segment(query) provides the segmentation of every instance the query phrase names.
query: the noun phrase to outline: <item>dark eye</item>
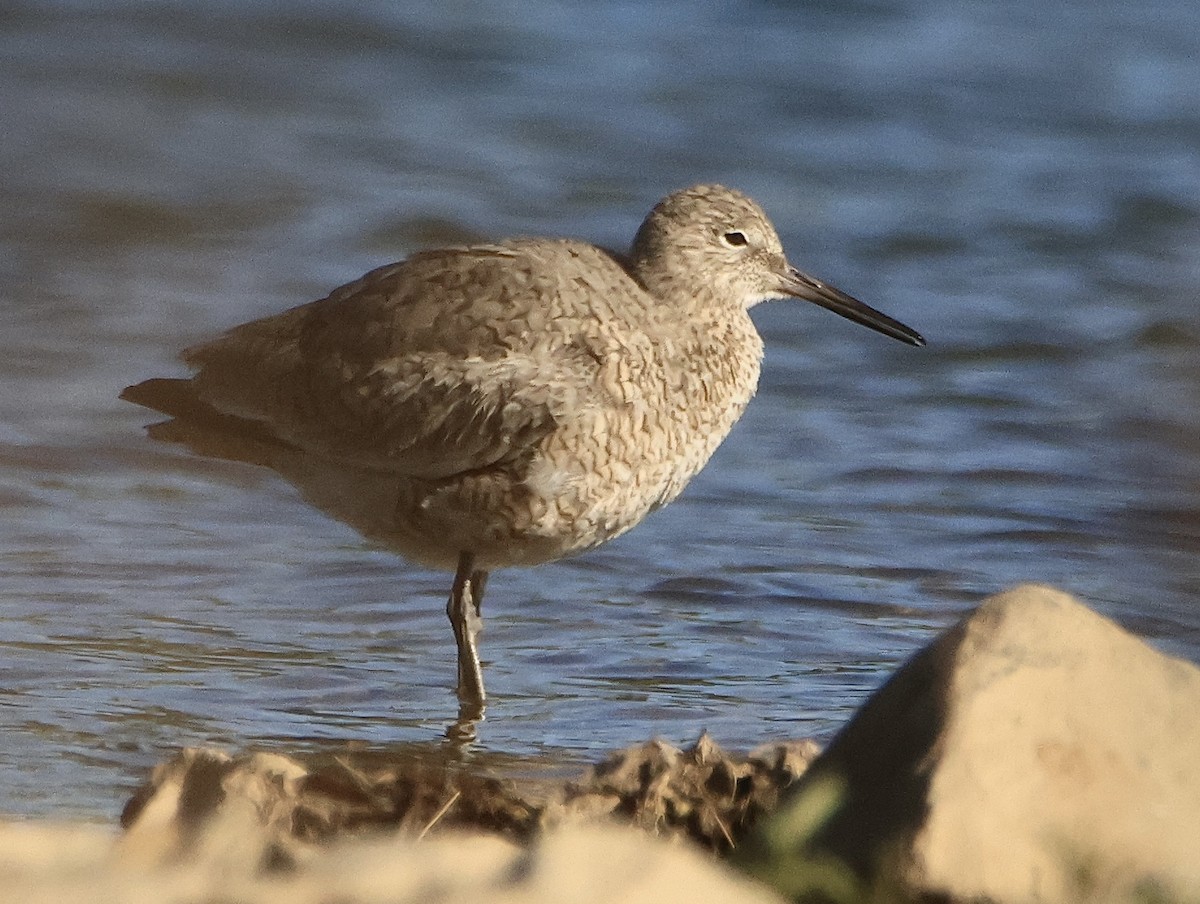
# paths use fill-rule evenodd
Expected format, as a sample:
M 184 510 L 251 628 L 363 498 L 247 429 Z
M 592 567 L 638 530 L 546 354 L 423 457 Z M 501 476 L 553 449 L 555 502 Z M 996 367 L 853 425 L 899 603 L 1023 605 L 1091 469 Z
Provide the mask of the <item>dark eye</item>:
M 745 234 L 740 231 L 730 231 L 724 233 L 722 237 L 723 242 L 731 247 L 741 247 L 748 244 L 748 240 Z

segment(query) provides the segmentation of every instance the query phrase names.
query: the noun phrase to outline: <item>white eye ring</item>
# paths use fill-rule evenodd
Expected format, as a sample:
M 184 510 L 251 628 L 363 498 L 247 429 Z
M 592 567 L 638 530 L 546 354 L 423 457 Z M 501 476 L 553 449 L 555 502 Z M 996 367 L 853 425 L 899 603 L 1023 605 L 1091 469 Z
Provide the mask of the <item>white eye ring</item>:
M 731 230 L 722 234 L 721 239 L 723 243 L 729 247 L 743 247 L 748 245 L 748 239 L 744 232 L 737 230 Z

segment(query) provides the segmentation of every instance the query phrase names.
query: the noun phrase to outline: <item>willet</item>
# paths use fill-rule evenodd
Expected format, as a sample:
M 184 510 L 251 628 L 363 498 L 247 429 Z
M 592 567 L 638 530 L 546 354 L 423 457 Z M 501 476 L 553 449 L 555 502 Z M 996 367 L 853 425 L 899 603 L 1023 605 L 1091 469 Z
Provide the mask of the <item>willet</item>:
M 201 454 L 267 465 L 297 485 L 310 501 L 410 559 L 456 572 L 447 610 L 458 646 L 458 697 L 481 715 L 485 692 L 477 645 L 484 585 L 493 568 L 546 562 L 588 549 L 620 535 L 678 495 L 727 435 L 756 390 L 764 348 L 747 311 L 761 301 L 784 296 L 807 300 L 913 346 L 925 344 L 919 333 L 789 264 L 775 229 L 755 201 L 721 185 L 701 185 L 670 194 L 648 214 L 626 255 L 573 240 L 526 238 L 421 252 L 373 271 L 314 302 L 236 327 L 216 340 L 184 351 L 183 359 L 196 373 L 185 379 L 151 379 L 126 389 L 121 397 L 172 417 L 150 428 L 156 438 L 184 443 Z

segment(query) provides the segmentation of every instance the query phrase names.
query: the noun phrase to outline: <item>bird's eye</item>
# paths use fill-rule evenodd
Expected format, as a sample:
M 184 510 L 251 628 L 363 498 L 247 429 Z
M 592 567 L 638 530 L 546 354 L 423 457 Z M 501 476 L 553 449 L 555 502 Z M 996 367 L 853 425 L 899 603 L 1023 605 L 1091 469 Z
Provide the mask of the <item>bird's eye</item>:
M 731 247 L 742 247 L 748 245 L 748 240 L 745 234 L 740 231 L 729 231 L 722 234 L 722 241 L 727 245 Z

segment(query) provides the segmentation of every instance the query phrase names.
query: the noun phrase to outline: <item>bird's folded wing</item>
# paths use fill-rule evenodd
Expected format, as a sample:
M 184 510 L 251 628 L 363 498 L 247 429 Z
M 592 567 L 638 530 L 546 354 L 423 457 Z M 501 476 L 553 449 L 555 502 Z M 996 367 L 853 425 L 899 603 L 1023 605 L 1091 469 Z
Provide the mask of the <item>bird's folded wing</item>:
M 533 447 L 565 417 L 577 417 L 595 403 L 602 391 L 595 376 L 599 365 L 583 339 L 547 329 L 545 310 L 557 287 L 532 285 L 540 275 L 520 267 L 505 248 L 445 250 L 375 271 L 320 301 L 236 328 L 215 341 L 185 352 L 185 359 L 199 370 L 193 381 L 199 399 L 221 412 L 261 423 L 284 442 L 347 464 L 433 480 L 514 460 Z

